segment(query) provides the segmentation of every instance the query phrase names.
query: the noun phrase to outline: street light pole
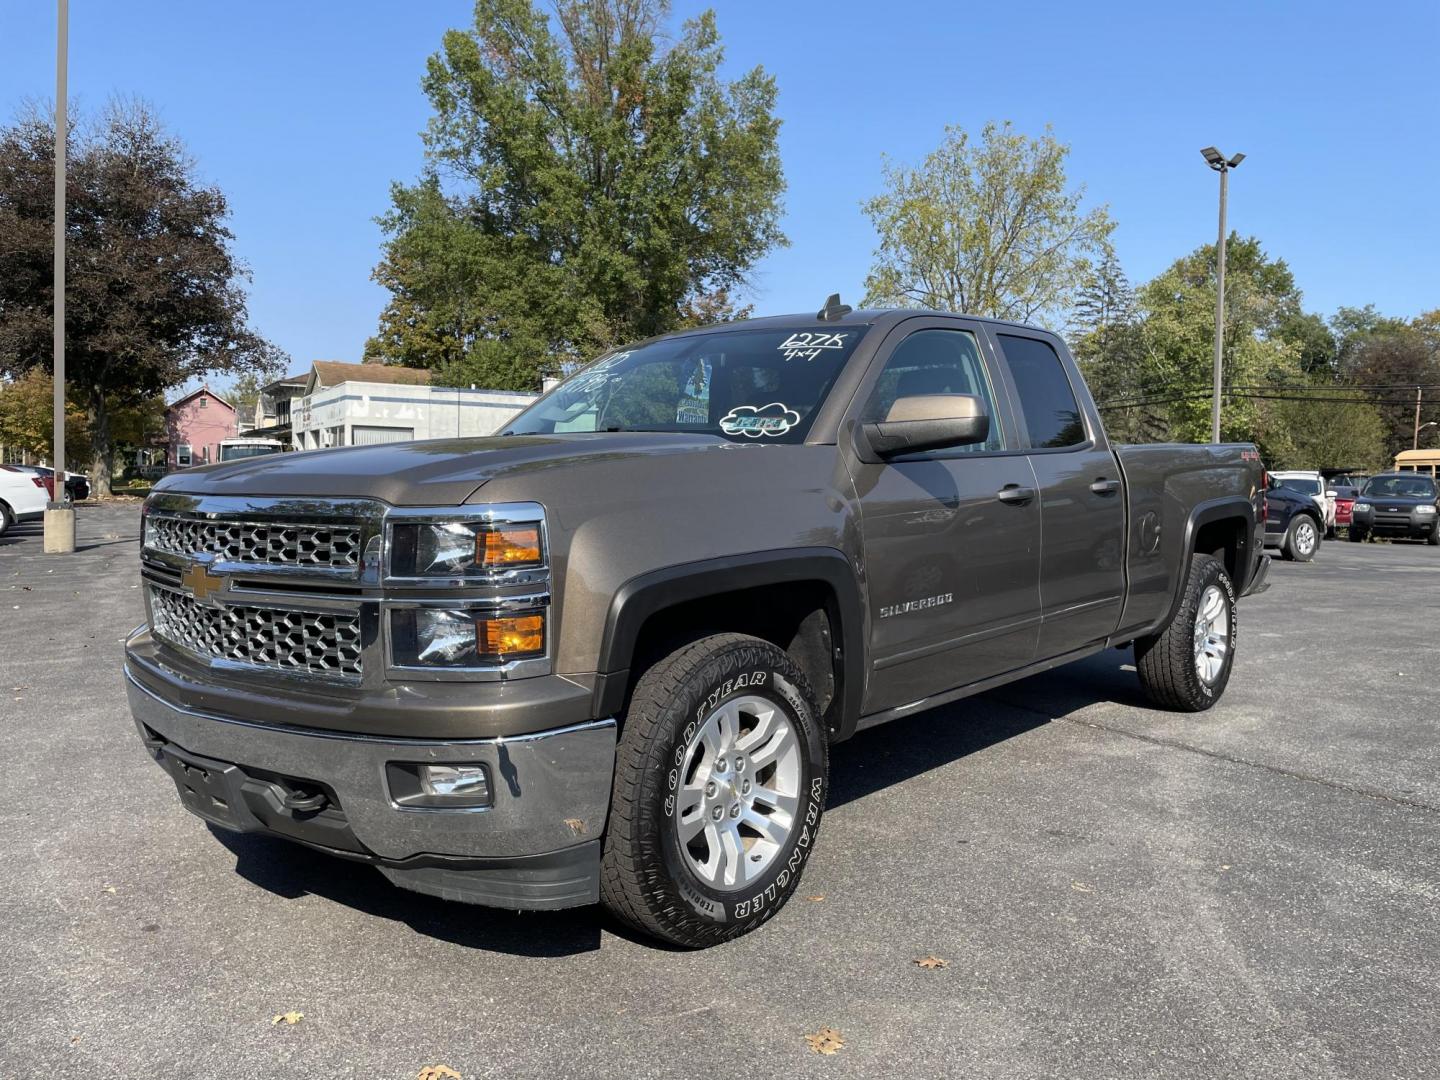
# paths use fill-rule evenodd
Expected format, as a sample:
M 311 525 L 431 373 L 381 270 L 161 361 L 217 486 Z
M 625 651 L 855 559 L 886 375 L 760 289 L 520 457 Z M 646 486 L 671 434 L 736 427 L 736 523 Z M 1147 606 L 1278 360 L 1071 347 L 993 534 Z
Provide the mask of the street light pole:
M 1224 283 L 1227 231 L 1228 170 L 1238 166 L 1246 155 L 1238 153 L 1228 160 L 1215 147 L 1208 147 L 1201 151 L 1209 166 L 1220 173 L 1219 223 L 1217 246 L 1217 295 L 1214 340 L 1212 406 L 1212 443 L 1220 443 L 1222 368 L 1223 362 L 1224 306 Z
M 66 488 L 65 412 L 65 273 L 66 175 L 66 156 L 68 129 L 68 0 L 57 0 L 57 46 L 54 174 L 53 357 L 53 391 L 54 395 L 51 498 L 44 513 L 44 552 L 62 554 L 73 552 L 75 547 L 75 519 Z

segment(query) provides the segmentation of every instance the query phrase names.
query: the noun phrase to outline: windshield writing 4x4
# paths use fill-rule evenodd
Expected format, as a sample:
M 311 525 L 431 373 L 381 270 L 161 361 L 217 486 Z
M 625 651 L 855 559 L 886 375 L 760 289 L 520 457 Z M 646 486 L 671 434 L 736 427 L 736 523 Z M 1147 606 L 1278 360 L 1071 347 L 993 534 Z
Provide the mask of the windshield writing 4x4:
M 1363 491 L 1363 496 L 1375 498 L 1409 498 L 1432 499 L 1436 498 L 1436 489 L 1433 481 L 1427 478 L 1419 477 L 1392 476 L 1375 478 L 1369 481 Z
M 663 339 L 605 356 L 580 371 L 514 419 L 505 434 L 548 434 L 603 431 L 693 432 L 716 435 L 736 441 L 795 443 L 803 440 L 813 422 L 814 414 L 868 326 L 851 324 L 839 329 L 818 329 L 814 325 L 772 330 L 738 330 Z

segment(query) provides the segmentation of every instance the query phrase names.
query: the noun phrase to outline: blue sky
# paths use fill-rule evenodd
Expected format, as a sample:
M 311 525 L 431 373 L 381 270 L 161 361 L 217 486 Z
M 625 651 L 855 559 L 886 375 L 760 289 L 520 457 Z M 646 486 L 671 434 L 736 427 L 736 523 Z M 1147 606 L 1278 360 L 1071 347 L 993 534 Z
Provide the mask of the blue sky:
M 725 1 L 715 5 L 733 74 L 759 63 L 778 77 L 787 193 L 784 227 L 793 244 L 758 267 L 753 298 L 759 314 L 816 309 L 831 290 L 858 299 L 875 238 L 858 204 L 879 188 L 882 154 L 915 163 L 938 142 L 946 122 L 977 130 L 987 119 L 1009 119 L 1029 133 L 1049 124 L 1072 149 L 1068 172 L 1119 221 L 1115 244 L 1129 277 L 1140 282 L 1215 235 L 1216 180 L 1197 151 L 1206 144 L 1249 155 L 1231 183 L 1231 224 L 1289 262 L 1312 310 L 1367 303 L 1404 316 L 1440 306 L 1440 84 L 1434 74 L 1440 38 L 1440 3 L 1421 3 L 994 4 Z M 444 28 L 468 24 L 470 5 L 449 0 L 402 3 L 249 0 L 239 5 L 171 0 L 71 0 L 71 95 L 93 106 L 115 93 L 145 97 L 190 147 L 203 179 L 220 185 L 230 198 L 238 252 L 253 270 L 250 309 L 255 327 L 291 354 L 296 369 L 319 357 L 357 360 L 386 297 L 369 279 L 382 237 L 372 218 L 387 207 L 389 183 L 417 175 L 428 108 L 417 84 Z M 50 99 L 54 84 L 54 4 L 43 0 L 0 0 L 0 114 L 8 120 L 24 98 Z M 705 5 L 680 1 L 676 21 Z

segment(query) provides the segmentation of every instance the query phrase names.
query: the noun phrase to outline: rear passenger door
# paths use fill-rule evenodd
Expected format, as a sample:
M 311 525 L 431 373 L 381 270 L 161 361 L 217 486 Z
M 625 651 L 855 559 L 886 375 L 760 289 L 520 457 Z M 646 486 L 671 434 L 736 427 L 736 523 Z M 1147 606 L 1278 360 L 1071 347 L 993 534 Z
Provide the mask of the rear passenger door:
M 1117 461 L 1087 400 L 1075 387 L 1080 375 L 1044 333 L 1024 328 L 990 328 L 1003 359 L 1027 452 L 1035 473 L 1041 508 L 1040 592 L 1042 615 L 1037 652 L 1038 659 L 1049 659 L 1107 638 L 1116 628 L 1123 608 L 1125 512 L 1123 484 Z

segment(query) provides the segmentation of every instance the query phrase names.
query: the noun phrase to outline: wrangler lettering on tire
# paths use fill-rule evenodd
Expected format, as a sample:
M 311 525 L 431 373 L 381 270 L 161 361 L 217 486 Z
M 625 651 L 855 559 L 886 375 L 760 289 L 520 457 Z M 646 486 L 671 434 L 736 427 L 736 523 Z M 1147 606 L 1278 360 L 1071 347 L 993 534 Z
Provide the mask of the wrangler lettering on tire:
M 627 712 L 619 746 L 608 836 L 601 866 L 601 899 L 619 917 L 639 929 L 685 947 L 704 947 L 737 937 L 772 917 L 794 892 L 812 848 L 824 809 L 829 749 L 804 675 L 783 651 L 764 640 L 737 634 L 707 637 L 671 654 L 641 675 Z

